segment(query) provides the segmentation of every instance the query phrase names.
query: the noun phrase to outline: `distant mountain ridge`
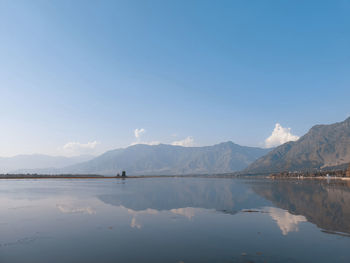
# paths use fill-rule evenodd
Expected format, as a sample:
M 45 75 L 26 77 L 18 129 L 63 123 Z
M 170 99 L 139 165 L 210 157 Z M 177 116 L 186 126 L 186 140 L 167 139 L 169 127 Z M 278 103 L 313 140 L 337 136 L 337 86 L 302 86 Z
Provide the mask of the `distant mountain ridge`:
M 321 169 L 325 169 L 328 167 L 341 167 L 350 162 L 350 118 L 348 118 L 344 121 L 328 125 L 317 125 L 311 128 L 308 133 L 303 136 L 298 140 L 294 142 L 288 142 L 276 148 L 250 165 L 244 172 L 251 173 L 263 173 L 289 171 L 299 171 Z
M 52 156 L 40 154 L 31 154 L 29 155 L 19 155 L 11 157 L 0 157 L 0 173 L 23 173 L 27 172 L 36 171 L 40 169 L 47 169 L 49 170 L 61 168 L 78 163 L 82 162 L 87 161 L 95 157 L 91 155 L 83 155 L 71 157 L 57 156 Z
M 64 173 L 91 174 L 116 175 L 116 173 L 126 169 L 128 175 L 174 175 L 197 174 L 228 173 L 238 171 L 245 168 L 256 159 L 267 153 L 271 149 L 264 149 L 253 147 L 240 146 L 231 142 L 224 142 L 213 146 L 195 147 L 185 147 L 162 144 L 156 145 L 147 145 L 141 144 L 135 145 L 122 149 L 111 150 L 89 161 L 67 167 L 56 172 Z
M 241 146 L 229 141 L 211 146 L 197 147 L 186 147 L 162 144 L 156 145 L 150 145 L 140 144 L 121 149 L 112 150 L 94 158 L 87 156 L 69 158 L 38 155 L 25 156 L 18 156 L 11 158 L 0 158 L 0 173 L 12 172 L 27 173 L 56 174 L 61 173 L 113 175 L 124 170 L 130 175 L 177 175 L 200 174 L 217 174 L 238 172 L 243 170 L 242 174 L 250 174 L 269 173 L 287 171 L 300 171 L 326 169 L 333 169 L 346 166 L 350 161 L 350 117 L 344 121 L 328 125 L 317 125 L 311 128 L 309 132 L 296 141 L 286 143 L 273 149 Z

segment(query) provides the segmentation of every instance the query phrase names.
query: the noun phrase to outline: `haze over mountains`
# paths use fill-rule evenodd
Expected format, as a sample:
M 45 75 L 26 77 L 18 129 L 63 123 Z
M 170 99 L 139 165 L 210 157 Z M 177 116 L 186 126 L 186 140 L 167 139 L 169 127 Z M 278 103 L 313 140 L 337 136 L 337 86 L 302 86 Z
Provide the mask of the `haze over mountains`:
M 288 142 L 276 148 L 250 165 L 245 171 L 251 173 L 264 173 L 288 171 L 298 171 L 320 169 L 326 169 L 331 167 L 344 165 L 350 162 L 350 117 L 344 121 L 328 125 L 317 125 L 311 128 L 308 133 L 303 136 L 298 140 L 294 142 Z
M 113 150 L 107 152 L 95 158 L 85 161 L 64 167 L 51 165 L 46 167 L 42 165 L 32 169 L 33 165 L 27 169 L 17 170 L 17 172 L 28 173 L 51 174 L 67 173 L 76 174 L 90 174 L 115 175 L 125 169 L 129 175 L 172 175 L 226 173 L 242 170 L 255 160 L 267 153 L 269 149 L 242 146 L 229 142 L 224 142 L 213 146 L 195 147 L 186 147 L 162 144 L 154 145 L 137 144 L 126 148 Z M 21 167 L 26 166 L 23 163 Z
M 52 156 L 40 154 L 33 154 L 31 155 L 19 155 L 12 157 L 0 157 L 0 173 L 16 172 L 20 173 L 28 171 L 36 171 L 42 169 L 62 168 L 71 165 L 82 162 L 87 161 L 95 157 L 91 155 L 83 155 L 71 157 L 57 156 Z

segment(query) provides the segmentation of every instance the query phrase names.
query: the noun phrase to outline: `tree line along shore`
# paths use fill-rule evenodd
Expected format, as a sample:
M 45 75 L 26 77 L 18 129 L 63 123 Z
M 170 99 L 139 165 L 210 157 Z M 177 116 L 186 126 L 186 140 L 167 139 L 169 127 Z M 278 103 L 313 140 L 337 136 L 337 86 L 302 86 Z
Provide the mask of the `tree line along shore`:
M 179 176 L 182 177 L 186 175 L 150 176 L 126 176 L 126 172 L 124 170 L 120 176 L 119 172 L 116 176 L 107 176 L 96 174 L 33 174 L 0 174 L 0 179 L 93 179 L 93 178 L 97 179 L 108 178 L 108 179 L 115 178 L 133 178 L 156 177 L 175 177 Z M 269 174 L 267 178 L 327 178 L 331 177 L 340 178 L 345 178 L 350 179 L 350 163 L 347 169 L 328 170 L 306 171 L 287 171 Z M 224 177 L 244 175 L 249 176 L 259 175 L 262 176 L 263 174 L 255 173 L 257 174 L 246 174 L 235 173 L 231 174 L 223 174 L 220 176 Z M 194 175 L 187 175 L 190 176 L 196 176 Z M 206 176 L 210 176 L 209 174 Z
M 349 178 L 350 180 L 350 163 L 347 169 L 329 170 L 309 171 L 296 171 L 292 172 L 288 171 L 276 173 L 272 173 L 268 176 L 271 178 L 305 178 L 303 177 L 310 178 L 326 178 L 330 177 L 345 178 Z
M 118 172 L 116 176 L 106 176 L 95 174 L 36 174 L 38 173 L 30 174 L 31 173 L 23 174 L 0 174 L 0 179 L 51 179 L 55 178 L 62 179 L 68 179 L 72 178 L 79 179 L 86 179 L 97 178 L 95 179 L 104 178 L 126 178 L 126 172 L 122 170 L 121 176 Z

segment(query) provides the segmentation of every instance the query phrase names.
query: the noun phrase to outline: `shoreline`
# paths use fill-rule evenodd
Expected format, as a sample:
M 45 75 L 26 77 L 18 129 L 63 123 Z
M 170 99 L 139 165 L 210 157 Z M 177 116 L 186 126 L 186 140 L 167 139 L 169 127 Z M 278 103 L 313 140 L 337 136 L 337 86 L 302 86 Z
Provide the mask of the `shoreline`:
M 264 178 L 270 179 L 274 179 L 272 180 L 279 179 L 290 179 L 307 180 L 314 180 L 312 179 L 321 180 L 346 180 L 344 181 L 350 180 L 350 177 L 326 177 L 322 176 L 314 177 L 298 177 L 294 176 L 284 177 L 282 176 L 278 177 L 268 176 Z
M 150 176 L 110 176 L 94 175 L 88 176 L 90 175 L 0 175 L 0 179 L 6 180 L 17 179 L 15 180 L 22 179 L 31 179 L 29 180 L 36 179 L 129 179 L 150 178 L 161 178 L 182 177 L 190 177 L 192 176 L 172 175 L 167 175 L 161 176 L 163 175 L 157 176 L 158 175 Z
M 44 175 L 22 174 L 24 175 L 16 174 L 12 175 L 8 174 L 0 174 L 0 180 L 21 180 L 26 179 L 30 180 L 43 179 L 123 179 L 134 179 L 157 178 L 181 178 L 185 177 L 194 178 L 221 178 L 225 179 L 234 178 L 263 178 L 273 180 L 286 180 L 290 179 L 295 180 L 337 180 L 350 181 L 350 177 L 334 176 L 328 176 L 330 177 L 322 176 L 276 176 L 252 175 L 244 175 L 246 176 L 238 175 L 208 175 L 210 174 L 204 175 L 148 175 L 122 176 L 114 176 L 92 175 L 68 175 Z

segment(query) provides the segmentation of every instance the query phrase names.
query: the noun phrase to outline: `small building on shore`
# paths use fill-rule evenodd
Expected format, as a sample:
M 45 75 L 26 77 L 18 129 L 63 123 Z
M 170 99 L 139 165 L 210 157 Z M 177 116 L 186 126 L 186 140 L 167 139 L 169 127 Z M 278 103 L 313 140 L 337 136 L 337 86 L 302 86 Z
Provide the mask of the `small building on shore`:
M 346 177 L 350 177 L 350 163 L 346 172 Z

